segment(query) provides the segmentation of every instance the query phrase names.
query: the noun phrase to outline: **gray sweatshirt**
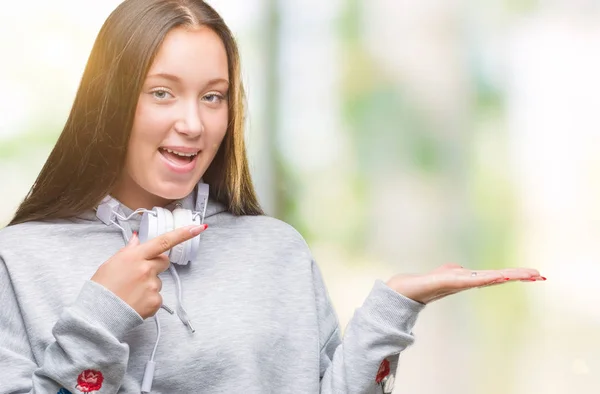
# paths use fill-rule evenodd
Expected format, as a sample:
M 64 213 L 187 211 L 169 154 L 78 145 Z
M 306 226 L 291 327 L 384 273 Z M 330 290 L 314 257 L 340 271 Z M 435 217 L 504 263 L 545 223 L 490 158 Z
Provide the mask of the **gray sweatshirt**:
M 152 393 L 243 393 L 247 394 L 282 393 L 380 393 L 390 391 L 399 353 L 413 342 L 412 328 L 423 305 L 400 295 L 380 281 L 376 281 L 364 304 L 356 310 L 342 337 L 337 318 L 320 272 L 304 240 L 290 225 L 266 216 L 233 216 L 212 200 L 208 204 L 205 222 L 210 226 L 202 235 L 198 260 L 185 266 L 178 266 L 161 274 L 164 304 L 174 309 L 180 302 L 196 330 L 192 333 L 179 317 L 162 309 L 158 311 L 158 328 L 154 318 L 143 320 L 137 312 L 107 289 L 89 280 L 100 265 L 125 245 L 120 228 L 103 224 L 91 210 L 74 219 L 24 223 L 0 230 L 0 393 L 74 394 L 83 393 L 140 393 L 145 369 L 155 348 Z M 391 372 L 382 384 L 375 379 L 387 375 L 388 364 Z M 139 229 L 139 219 L 130 222 L 133 230 Z M 178 286 L 175 276 L 182 278 Z M 177 275 L 168 275 L 175 268 Z M 158 343 L 157 328 L 161 331 Z

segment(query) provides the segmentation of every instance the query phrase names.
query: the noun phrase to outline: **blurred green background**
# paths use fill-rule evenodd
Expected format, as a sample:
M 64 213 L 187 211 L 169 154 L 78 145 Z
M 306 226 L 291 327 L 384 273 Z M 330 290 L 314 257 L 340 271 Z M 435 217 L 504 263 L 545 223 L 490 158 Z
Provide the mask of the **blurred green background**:
M 385 279 L 397 272 L 424 272 L 450 261 L 478 269 L 523 266 L 537 267 L 549 280 L 543 283 L 516 283 L 462 293 L 427 306 L 415 328 L 417 343 L 401 357 L 395 394 L 461 394 L 600 393 L 600 291 L 597 284 L 600 274 L 600 121 L 597 114 L 600 81 L 600 3 L 595 1 L 487 0 L 478 2 L 453 0 L 211 0 L 238 37 L 249 104 L 247 135 L 252 172 L 265 211 L 292 224 L 306 237 L 321 267 L 343 326 L 368 293 L 375 279 Z M 89 1 L 57 0 L 49 3 L 15 3 L 0 10 L 0 223 L 5 225 L 34 180 L 66 120 L 87 57 L 100 26 L 120 0 Z

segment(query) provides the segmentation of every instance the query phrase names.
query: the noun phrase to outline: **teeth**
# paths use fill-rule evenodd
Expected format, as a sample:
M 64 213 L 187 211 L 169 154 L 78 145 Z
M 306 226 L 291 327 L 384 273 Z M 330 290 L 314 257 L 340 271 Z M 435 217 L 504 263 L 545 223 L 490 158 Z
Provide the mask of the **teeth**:
M 196 155 L 198 153 L 183 153 L 179 152 L 164 148 L 160 148 L 170 153 L 172 153 L 180 156 L 187 157 L 192 157 Z

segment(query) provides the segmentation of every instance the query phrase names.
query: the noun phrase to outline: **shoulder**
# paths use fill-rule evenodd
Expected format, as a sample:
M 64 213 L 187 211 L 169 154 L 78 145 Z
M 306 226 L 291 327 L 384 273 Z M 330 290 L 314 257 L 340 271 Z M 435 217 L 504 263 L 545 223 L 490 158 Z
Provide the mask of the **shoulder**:
M 308 245 L 305 239 L 299 231 L 291 225 L 279 219 L 266 215 L 259 215 L 253 216 L 249 215 L 235 216 L 228 214 L 226 220 L 220 220 L 219 226 L 223 229 L 225 235 L 238 239 L 242 238 L 250 241 L 260 247 L 283 252 L 291 252 L 291 254 L 300 254 L 304 257 L 312 260 L 312 256 Z
M 240 218 L 242 223 L 255 230 L 272 235 L 278 235 L 296 241 L 304 242 L 304 238 L 297 229 L 290 224 L 279 219 L 265 215 L 258 216 L 241 216 Z
M 45 223 L 41 222 L 27 222 L 5 227 L 0 230 L 0 260 L 5 261 L 11 255 L 18 255 L 18 248 L 31 244 L 30 240 L 35 240 L 36 243 L 38 239 L 44 239 L 44 235 L 46 232 L 42 230 Z
M 77 219 L 61 219 L 63 220 L 39 221 L 32 221 L 9 226 L 0 229 L 0 255 L 6 252 L 13 251 L 17 251 L 22 248 L 27 248 L 36 245 L 43 248 L 46 245 L 51 244 L 59 240 L 63 240 L 81 233 L 82 227 L 75 228 L 77 223 Z
M 15 244 L 20 242 L 24 242 L 28 237 L 37 237 L 44 234 L 46 229 L 49 227 L 49 223 L 36 221 L 34 222 L 27 222 L 9 226 L 0 229 L 0 248 Z
M 49 235 L 48 231 L 56 232 L 56 231 L 60 232 L 74 224 L 74 220 L 50 220 L 48 221 L 31 221 L 8 226 L 0 229 L 0 240 L 9 240 L 22 239 L 31 235 L 37 235 L 44 234 Z

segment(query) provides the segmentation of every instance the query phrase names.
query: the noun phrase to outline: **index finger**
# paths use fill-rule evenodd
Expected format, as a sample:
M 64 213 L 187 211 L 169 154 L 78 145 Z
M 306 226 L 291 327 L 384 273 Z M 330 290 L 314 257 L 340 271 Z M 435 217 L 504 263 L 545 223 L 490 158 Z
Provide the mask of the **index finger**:
M 169 250 L 175 246 L 188 240 L 198 235 L 207 228 L 206 224 L 198 226 L 194 225 L 181 227 L 161 235 L 141 245 L 142 254 L 145 259 L 152 259 Z

